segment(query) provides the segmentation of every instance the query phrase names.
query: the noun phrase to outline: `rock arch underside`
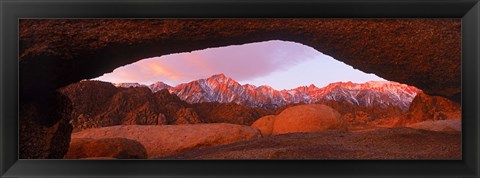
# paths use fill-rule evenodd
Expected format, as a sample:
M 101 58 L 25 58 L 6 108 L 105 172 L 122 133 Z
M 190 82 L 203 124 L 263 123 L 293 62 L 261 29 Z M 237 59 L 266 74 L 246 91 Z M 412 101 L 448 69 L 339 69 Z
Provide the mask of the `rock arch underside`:
M 67 151 L 72 127 L 64 117 L 71 107 L 67 99 L 54 90 L 83 79 L 93 78 L 112 71 L 116 68 L 145 58 L 222 46 L 234 45 L 271 40 L 280 40 L 297 42 L 314 48 L 319 51 L 362 71 L 375 74 L 385 79 L 418 87 L 428 94 L 441 96 L 460 102 L 461 86 L 461 19 L 199 19 L 139 20 L 117 19 L 83 19 L 71 20 L 51 19 L 47 20 L 31 19 L 23 19 L 19 21 L 20 119 L 20 158 L 62 158 Z

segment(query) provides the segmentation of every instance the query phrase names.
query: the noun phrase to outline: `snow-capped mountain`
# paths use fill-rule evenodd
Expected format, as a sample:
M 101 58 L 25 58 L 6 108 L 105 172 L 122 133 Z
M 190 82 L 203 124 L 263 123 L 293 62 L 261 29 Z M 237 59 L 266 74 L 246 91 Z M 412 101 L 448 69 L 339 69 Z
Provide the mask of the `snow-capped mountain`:
M 137 83 L 113 83 L 114 86 L 119 87 L 127 88 L 132 87 L 140 87 L 145 86 L 145 85 Z
M 162 82 L 157 82 L 155 83 L 154 83 L 148 86 L 152 91 L 154 93 L 161 90 L 165 89 L 169 89 L 173 87 L 169 85 Z
M 130 88 L 131 87 L 147 87 L 152 90 L 153 94 L 154 93 L 163 89 L 169 89 L 173 87 L 169 85 L 162 82 L 157 82 L 152 84 L 147 86 L 147 85 L 136 83 L 114 83 L 112 84 L 116 87 Z
M 202 79 L 186 83 L 180 84 L 174 87 L 168 85 L 160 82 L 147 86 L 154 92 L 158 91 L 162 89 L 167 89 L 178 96 L 183 100 L 189 103 L 210 102 L 230 103 L 233 102 L 239 104 L 257 107 L 268 108 L 278 108 L 293 103 L 314 103 L 335 100 L 333 101 L 344 102 L 356 105 L 363 106 L 379 105 L 381 107 L 385 107 L 390 105 L 398 107 L 406 111 L 419 90 L 415 87 L 394 82 L 384 81 L 373 81 L 360 84 L 349 82 L 340 82 L 332 83 L 320 89 L 314 85 L 297 87 L 298 88 L 287 90 L 276 90 L 268 86 L 263 85 L 258 87 L 250 84 L 241 85 L 236 81 L 222 74 L 217 74 L 206 79 Z M 133 84 L 114 84 L 118 87 L 133 86 Z
M 357 84 L 350 82 L 339 82 L 330 84 L 323 88 L 319 88 L 320 92 L 315 94 L 318 96 L 311 97 L 313 101 L 310 102 L 317 102 L 333 100 L 363 106 L 380 105 L 378 106 L 385 107 L 391 105 L 396 106 L 403 110 L 407 110 L 418 92 L 420 90 L 414 87 L 394 82 L 384 81 L 372 81 L 361 84 Z

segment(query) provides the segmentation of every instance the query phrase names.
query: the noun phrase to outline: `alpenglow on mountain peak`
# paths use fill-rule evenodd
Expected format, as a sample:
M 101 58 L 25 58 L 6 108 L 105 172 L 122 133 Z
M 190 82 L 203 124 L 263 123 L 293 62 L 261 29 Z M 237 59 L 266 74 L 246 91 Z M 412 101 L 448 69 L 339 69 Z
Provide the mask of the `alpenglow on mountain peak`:
M 340 82 L 332 83 L 324 87 L 319 88 L 312 84 L 287 90 L 276 90 L 266 85 L 257 86 L 248 84 L 243 85 L 221 73 L 205 79 L 201 79 L 178 85 L 174 87 L 168 85 L 162 82 L 157 82 L 148 86 L 143 85 L 121 84 L 114 84 L 118 87 L 147 87 L 154 92 L 166 89 L 188 103 L 214 102 L 227 103 L 235 103 L 249 106 L 267 108 L 278 108 L 293 103 L 314 103 L 335 100 L 333 101 L 344 102 L 356 105 L 363 106 L 379 105 L 381 107 L 396 106 L 404 110 L 407 109 L 419 90 L 413 86 L 387 81 L 379 81 L 381 82 L 372 81 L 364 83 Z
M 213 75 L 209 78 L 221 78 L 222 79 L 227 78 L 227 75 L 226 77 L 224 73 L 220 73 L 218 74 Z

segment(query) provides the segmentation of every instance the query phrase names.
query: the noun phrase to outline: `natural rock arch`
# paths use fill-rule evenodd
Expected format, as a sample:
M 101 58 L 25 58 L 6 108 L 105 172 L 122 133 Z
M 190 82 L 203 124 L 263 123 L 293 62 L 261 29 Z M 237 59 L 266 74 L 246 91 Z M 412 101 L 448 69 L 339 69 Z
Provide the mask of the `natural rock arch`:
M 272 40 L 280 40 L 297 42 L 312 47 L 321 52 L 365 72 L 372 73 L 386 79 L 415 86 L 432 95 L 438 95 L 459 101 L 461 90 L 461 21 L 457 19 L 199 19 L 157 20 L 97 19 L 69 20 L 53 19 L 45 20 L 31 19 L 21 19 L 19 29 L 20 50 L 19 55 L 20 85 L 20 125 L 26 125 L 20 129 L 20 148 L 21 158 L 59 158 L 66 152 L 60 145 L 68 145 L 71 131 L 66 120 L 54 117 L 63 117 L 65 108 L 56 103 L 47 109 L 49 113 L 36 114 L 22 110 L 22 108 L 40 108 L 29 110 L 35 112 L 48 112 L 40 109 L 49 103 L 64 102 L 54 91 L 59 88 L 78 81 L 99 76 L 116 68 L 145 58 L 208 48 Z M 31 134 L 22 133 L 22 129 L 38 135 L 46 135 L 49 137 L 31 137 Z M 35 142 L 36 147 L 32 147 L 26 142 Z M 44 154 L 37 154 L 37 152 L 49 152 Z
M 347 64 L 368 73 L 373 73 L 385 79 L 415 86 L 432 95 L 439 95 L 451 98 L 459 97 L 461 73 L 461 27 L 459 19 L 231 19 L 217 20 L 20 20 L 20 81 L 23 97 L 35 93 L 52 90 L 83 79 L 97 77 L 116 68 L 145 58 L 214 47 L 241 44 L 271 40 L 281 40 L 297 42 L 310 46 Z

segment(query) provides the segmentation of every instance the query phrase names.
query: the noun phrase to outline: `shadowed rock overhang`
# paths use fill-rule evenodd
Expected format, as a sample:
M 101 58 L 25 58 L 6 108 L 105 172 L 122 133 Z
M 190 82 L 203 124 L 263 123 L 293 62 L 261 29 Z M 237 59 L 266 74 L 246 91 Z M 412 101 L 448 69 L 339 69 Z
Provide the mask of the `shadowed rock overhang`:
M 145 58 L 222 46 L 234 45 L 271 40 L 280 40 L 297 42 L 314 48 L 319 51 L 362 71 L 375 74 L 385 79 L 415 86 L 432 95 L 438 95 L 459 101 L 461 90 L 461 19 L 229 19 L 191 20 L 185 19 L 171 20 L 129 20 L 125 19 L 87 20 L 63 20 L 59 19 L 41 20 L 21 19 L 20 24 L 20 47 L 19 58 L 21 101 L 25 101 L 83 79 L 93 78 L 112 71 L 116 68 Z

